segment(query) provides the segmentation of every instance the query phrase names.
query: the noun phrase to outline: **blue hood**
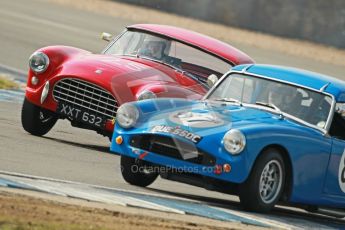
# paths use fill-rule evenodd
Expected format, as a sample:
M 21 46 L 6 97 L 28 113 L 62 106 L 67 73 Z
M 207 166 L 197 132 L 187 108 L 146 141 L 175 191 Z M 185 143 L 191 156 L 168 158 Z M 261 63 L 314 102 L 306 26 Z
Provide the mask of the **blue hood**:
M 232 105 L 227 103 L 199 101 L 193 101 L 174 99 L 161 99 L 157 100 L 148 100 L 135 103 L 139 108 L 141 114 L 138 126 L 136 128 L 136 132 L 140 130 L 144 132 L 149 132 L 152 127 L 160 125 L 175 127 L 177 127 L 202 136 L 213 134 L 222 134 L 233 128 L 239 129 L 255 125 L 255 126 L 268 125 L 282 125 L 288 121 L 279 119 L 279 116 L 266 111 L 252 108 L 244 107 L 237 105 Z

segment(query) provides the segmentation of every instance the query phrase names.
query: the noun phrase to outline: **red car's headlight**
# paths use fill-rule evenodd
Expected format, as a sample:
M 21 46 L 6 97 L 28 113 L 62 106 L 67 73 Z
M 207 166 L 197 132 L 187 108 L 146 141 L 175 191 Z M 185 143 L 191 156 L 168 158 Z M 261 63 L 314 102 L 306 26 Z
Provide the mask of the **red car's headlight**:
M 49 64 L 49 57 L 45 54 L 42 52 L 36 52 L 32 54 L 29 59 L 29 66 L 33 72 L 34 71 L 36 73 L 42 73 L 48 68 Z

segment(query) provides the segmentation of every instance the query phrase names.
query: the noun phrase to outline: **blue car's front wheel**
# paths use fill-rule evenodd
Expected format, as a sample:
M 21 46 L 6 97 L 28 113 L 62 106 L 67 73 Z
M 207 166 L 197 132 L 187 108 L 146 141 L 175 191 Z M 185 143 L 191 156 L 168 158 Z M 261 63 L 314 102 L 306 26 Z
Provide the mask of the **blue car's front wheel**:
M 241 185 L 240 192 L 240 200 L 243 207 L 248 210 L 252 211 L 256 211 L 263 212 L 271 210 L 278 201 L 283 191 L 285 182 L 285 166 L 283 158 L 277 149 L 269 149 L 264 151 L 257 160 L 253 168 L 249 177 L 244 184 Z
M 121 158 L 121 168 L 122 176 L 126 182 L 132 185 L 141 186 L 139 187 L 144 187 L 148 186 L 154 182 L 158 176 L 159 175 L 157 171 L 155 171 L 155 167 L 147 162 L 144 161 L 136 158 L 132 158 L 127 156 L 122 155 Z

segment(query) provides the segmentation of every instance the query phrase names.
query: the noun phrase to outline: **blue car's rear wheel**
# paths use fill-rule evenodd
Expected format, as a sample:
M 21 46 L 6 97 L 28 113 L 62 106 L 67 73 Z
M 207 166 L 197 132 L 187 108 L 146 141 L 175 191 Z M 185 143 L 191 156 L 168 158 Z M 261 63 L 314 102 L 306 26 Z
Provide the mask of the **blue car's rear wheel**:
M 21 117 L 22 125 L 25 131 L 26 131 L 33 135 L 40 136 L 44 135 L 50 131 L 51 129 L 55 124 L 58 118 L 57 117 L 54 113 L 45 109 L 39 107 L 31 103 L 25 98 L 23 103 Z
M 246 210 L 264 212 L 271 210 L 274 206 L 279 200 L 284 188 L 285 180 L 285 166 L 283 158 L 277 150 L 273 149 L 268 149 L 260 155 L 255 164 L 248 179 L 240 187 L 240 200 L 242 205 Z
M 158 172 L 154 171 L 154 166 L 142 160 L 121 155 L 121 169 L 122 175 L 125 181 L 130 184 L 142 187 L 144 187 L 148 186 L 154 182 L 158 176 Z

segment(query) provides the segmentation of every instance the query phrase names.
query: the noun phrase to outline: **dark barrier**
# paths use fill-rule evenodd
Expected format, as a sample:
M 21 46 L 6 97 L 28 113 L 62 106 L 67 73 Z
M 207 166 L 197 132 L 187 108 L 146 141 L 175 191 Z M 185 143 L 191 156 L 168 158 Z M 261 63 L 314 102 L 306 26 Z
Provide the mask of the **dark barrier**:
M 113 0 L 115 1 L 135 4 L 190 17 L 237 27 L 253 30 L 286 37 L 304 39 L 326 44 L 342 48 L 345 48 L 345 0 L 240 0 Z

